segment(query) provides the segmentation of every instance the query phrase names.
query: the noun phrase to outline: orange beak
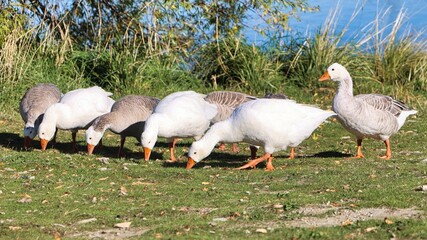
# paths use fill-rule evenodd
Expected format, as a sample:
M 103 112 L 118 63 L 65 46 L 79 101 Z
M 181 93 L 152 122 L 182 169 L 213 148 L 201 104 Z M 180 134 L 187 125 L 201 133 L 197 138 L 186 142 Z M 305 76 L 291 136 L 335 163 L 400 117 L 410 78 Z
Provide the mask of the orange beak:
M 190 169 L 197 163 L 190 157 L 189 157 L 187 163 L 186 169 Z
M 95 147 L 94 145 L 90 144 L 87 145 L 88 155 L 91 155 L 92 154 Z
M 45 151 L 48 143 L 48 140 L 44 139 L 40 139 L 41 147 L 42 151 Z
M 319 81 L 323 81 L 330 80 L 331 79 L 329 73 L 326 71 L 319 79 Z
M 31 138 L 27 136 L 27 137 L 24 138 L 24 147 L 27 148 L 28 148 L 32 140 Z
M 150 157 L 151 151 L 152 150 L 146 147 L 142 148 L 144 149 L 144 157 L 145 161 L 148 161 Z

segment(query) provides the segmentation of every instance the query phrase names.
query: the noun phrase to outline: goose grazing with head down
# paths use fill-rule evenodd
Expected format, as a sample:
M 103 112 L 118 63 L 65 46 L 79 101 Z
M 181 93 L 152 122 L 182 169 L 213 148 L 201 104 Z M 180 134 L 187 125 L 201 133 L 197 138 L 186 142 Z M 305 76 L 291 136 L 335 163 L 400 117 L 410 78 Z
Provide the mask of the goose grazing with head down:
M 145 96 L 129 95 L 117 100 L 113 105 L 110 112 L 98 117 L 86 131 L 86 139 L 88 146 L 88 154 L 92 154 L 94 148 L 100 141 L 106 130 L 109 129 L 113 132 L 121 135 L 121 141 L 119 151 L 119 157 L 124 157 L 123 147 L 127 136 L 133 136 L 139 141 L 144 128 L 144 124 L 148 117 L 149 117 L 160 100 L 156 98 Z
M 229 91 L 214 91 L 206 95 L 205 100 L 210 103 L 217 105 L 218 112 L 216 116 L 212 119 L 211 123 L 214 124 L 217 122 L 227 119 L 238 106 L 248 101 L 251 101 L 257 98 L 244 93 Z M 233 143 L 232 148 L 233 152 L 239 152 L 239 150 L 236 143 Z M 219 147 L 220 150 L 225 150 L 225 144 L 221 143 Z
M 411 110 L 403 103 L 388 96 L 377 94 L 362 94 L 353 96 L 353 84 L 352 79 L 348 71 L 340 64 L 334 62 L 320 78 L 319 81 L 324 81 L 330 79 L 339 83 L 338 90 L 333 101 L 333 110 L 338 114 L 338 119 L 347 130 L 356 136 L 357 140 L 357 154 L 354 158 L 363 158 L 361 147 L 363 138 L 371 138 L 384 141 L 386 148 L 386 154 L 380 158 L 389 159 L 391 156 L 391 151 L 389 138 L 399 130 L 403 125 L 406 119 L 409 115 L 416 114 L 417 110 Z
M 110 112 L 112 106 L 115 101 L 109 97 L 113 93 L 106 92 L 101 88 L 96 86 L 94 87 L 73 90 L 67 93 L 63 96 L 59 103 L 54 104 L 48 108 L 40 125 L 39 130 L 39 137 L 41 140 L 41 144 L 42 150 L 45 150 L 48 142 L 52 139 L 56 128 L 66 130 L 72 130 L 73 146 L 74 151 L 77 151 L 76 140 L 76 134 L 78 129 L 87 129 L 94 120 L 96 118 L 106 113 Z
M 291 147 L 296 147 L 305 139 L 309 137 L 316 128 L 329 117 L 336 114 L 330 111 L 325 111 L 315 107 L 296 103 L 295 101 L 279 99 L 259 99 L 242 104 L 237 108 L 229 118 L 213 125 L 202 138 L 191 145 L 188 156 L 187 169 L 192 168 L 196 162 L 200 161 L 209 155 L 217 142 L 245 142 L 257 146 L 262 146 L 266 153 L 261 157 L 250 161 L 246 164 L 238 169 L 252 168 L 262 161 L 267 161 L 266 170 L 273 170 L 272 157 L 272 153 Z
M 25 123 L 24 132 L 24 147 L 28 148 L 32 139 L 37 135 L 39 126 L 43 118 L 43 116 L 48 107 L 55 103 L 59 102 L 62 94 L 60 90 L 56 86 L 52 84 L 39 84 L 34 87 L 30 88 L 23 97 L 20 102 L 19 108 L 21 116 Z
M 60 101 L 62 94 L 60 90 L 56 86 L 52 84 L 38 84 L 38 85 L 29 89 L 24 95 L 21 100 L 19 104 L 19 111 L 21 114 L 22 119 L 25 123 L 24 132 L 24 147 L 29 147 L 32 139 L 38 134 L 39 126 L 43 118 L 44 113 L 49 106 Z
M 197 93 L 193 91 L 186 91 L 182 92 L 176 92 L 169 95 L 162 99 L 155 108 L 154 111 L 146 121 L 145 124 L 144 131 L 141 136 L 141 142 L 144 148 L 145 160 L 148 161 L 152 150 L 157 140 L 158 136 L 167 138 L 169 143 L 170 157 L 172 162 L 176 161 L 174 154 L 174 146 L 176 138 L 183 138 L 194 137 L 195 139 L 199 139 L 209 127 L 211 120 L 217 115 L 217 106 L 206 101 L 205 100 L 205 95 Z

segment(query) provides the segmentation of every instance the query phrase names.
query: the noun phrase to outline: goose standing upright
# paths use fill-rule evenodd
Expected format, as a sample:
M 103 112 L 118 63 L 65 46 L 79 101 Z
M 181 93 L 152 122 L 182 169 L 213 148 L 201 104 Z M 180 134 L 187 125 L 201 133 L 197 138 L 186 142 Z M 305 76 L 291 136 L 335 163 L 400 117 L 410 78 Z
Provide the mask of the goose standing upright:
M 381 157 L 387 160 L 391 158 L 390 136 L 396 133 L 403 125 L 409 115 L 416 114 L 417 110 L 411 110 L 403 102 L 393 99 L 392 97 L 379 94 L 362 94 L 353 96 L 353 84 L 351 76 L 344 66 L 335 63 L 328 67 L 327 71 L 320 77 L 319 81 L 331 80 L 339 83 L 338 90 L 333 100 L 333 105 L 332 109 L 337 113 L 339 121 L 348 131 L 356 136 L 357 140 L 357 154 L 353 157 L 358 158 L 364 158 L 361 147 L 363 138 L 371 138 L 384 141 L 386 148 L 386 154 Z
M 67 93 L 63 96 L 59 103 L 54 104 L 47 109 L 42 122 L 39 128 L 39 137 L 41 140 L 41 144 L 42 150 L 45 150 L 48 142 L 52 139 L 56 128 L 66 130 L 72 130 L 73 146 L 74 151 L 77 151 L 76 140 L 76 134 L 79 129 L 87 129 L 95 118 L 106 113 L 110 112 L 112 106 L 115 101 L 109 97 L 113 94 L 108 92 L 97 86 L 94 87 L 73 90 Z
M 98 117 L 86 131 L 86 138 L 88 149 L 88 154 L 92 154 L 94 148 L 99 142 L 107 129 L 109 129 L 113 132 L 121 135 L 121 140 L 118 157 L 124 157 L 123 147 L 127 136 L 133 136 L 139 141 L 144 128 L 145 122 L 152 112 L 160 100 L 156 98 L 147 96 L 129 95 L 117 100 L 113 105 L 110 112 Z
M 20 112 L 22 118 L 25 123 L 24 132 L 24 146 L 25 148 L 29 147 L 31 141 L 38 133 L 38 129 L 41 122 L 43 118 L 44 114 L 48 107 L 55 103 L 59 102 L 62 95 L 61 91 L 53 84 L 38 84 L 27 91 L 22 98 L 20 102 L 19 108 Z
M 212 119 L 211 124 L 215 124 L 217 122 L 222 121 L 228 118 L 237 107 L 245 102 L 254 100 L 257 98 L 247 94 L 231 91 L 214 91 L 206 95 L 205 100 L 210 103 L 217 105 L 218 112 L 216 116 Z M 239 152 L 239 150 L 236 143 L 232 143 L 232 152 Z M 221 150 L 225 150 L 225 144 L 222 142 L 218 148 Z
M 337 114 L 330 111 L 325 111 L 315 107 L 296 103 L 295 101 L 279 99 L 260 99 L 247 102 L 236 108 L 231 116 L 224 121 L 218 122 L 211 127 L 202 138 L 191 145 L 188 156 L 187 169 L 192 168 L 195 163 L 200 161 L 209 155 L 217 142 L 245 142 L 257 146 L 262 146 L 266 153 L 261 157 L 250 161 L 246 164 L 238 169 L 253 168 L 259 163 L 267 160 L 266 171 L 273 170 L 272 159 L 272 153 L 291 147 L 296 147 L 304 140 L 309 137 L 316 128 L 329 117 Z
M 174 154 L 175 139 L 179 137 L 185 138 L 192 137 L 199 139 L 209 127 L 211 120 L 217 115 L 217 106 L 206 101 L 205 100 L 205 95 L 197 93 L 193 91 L 185 91 L 183 92 L 176 92 L 169 95 L 162 99 L 155 108 L 154 111 L 146 121 L 145 124 L 144 131 L 141 136 L 141 142 L 144 148 L 145 161 L 148 161 L 152 150 L 157 140 L 158 136 L 167 138 L 169 143 L 170 157 L 172 162 L 176 161 Z

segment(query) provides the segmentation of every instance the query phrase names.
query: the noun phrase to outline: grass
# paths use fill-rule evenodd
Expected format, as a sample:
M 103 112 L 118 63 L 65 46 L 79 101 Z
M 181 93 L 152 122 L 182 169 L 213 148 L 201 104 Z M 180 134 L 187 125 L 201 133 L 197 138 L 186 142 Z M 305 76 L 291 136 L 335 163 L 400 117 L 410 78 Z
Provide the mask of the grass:
M 240 144 L 241 153 L 214 151 L 211 156 L 199 163 L 191 171 L 185 170 L 186 160 L 185 156 L 191 141 L 185 140 L 178 143 L 177 156 L 181 156 L 181 163 L 171 164 L 163 161 L 168 158 L 167 145 L 163 139 L 156 146 L 150 162 L 143 161 L 142 150 L 135 139 L 128 139 L 126 146 L 127 158 L 116 158 L 120 137 L 109 132 L 105 137 L 103 149 L 95 149 L 95 155 L 89 156 L 85 154 L 84 134 L 79 132 L 80 153 L 71 153 L 70 132 L 58 132 L 58 143 L 49 146 L 47 152 L 41 152 L 38 139 L 32 143 L 33 149 L 23 150 L 22 125 L 17 114 L 11 114 L 0 119 L 0 237 L 10 239 L 50 239 L 55 236 L 67 238 L 87 239 L 89 232 L 111 229 L 117 223 L 132 221 L 130 231 L 140 230 L 144 232 L 133 238 L 188 239 L 239 239 L 247 237 L 260 239 L 307 238 L 336 239 L 351 238 L 381 239 L 393 237 L 403 239 L 427 239 L 426 223 L 427 199 L 424 192 L 415 191 L 415 187 L 427 184 L 427 172 L 425 138 L 423 133 L 427 123 L 423 109 L 416 118 L 410 118 L 400 132 L 391 138 L 393 157 L 387 162 L 376 157 L 385 153 L 383 143 L 372 140 L 364 140 L 365 159 L 351 160 L 345 158 L 355 153 L 355 141 L 337 122 L 331 121 L 324 124 L 297 149 L 297 159 L 289 160 L 287 150 L 277 153 L 273 162 L 277 170 L 265 173 L 262 166 L 258 169 L 238 171 L 232 169 L 243 164 L 250 155 L 248 145 Z M 289 222 L 305 216 L 296 210 L 303 210 L 308 206 L 325 204 L 342 207 L 354 211 L 365 208 L 413 208 L 424 211 L 421 217 L 403 218 L 390 218 L 392 224 L 381 219 L 355 222 L 347 226 L 301 228 L 288 226 Z M 96 217 L 94 222 L 83 224 L 77 222 Z M 317 217 L 335 216 L 330 211 Z M 256 229 L 266 229 L 268 233 L 257 233 Z M 100 161 L 101 157 L 108 157 L 107 163 Z

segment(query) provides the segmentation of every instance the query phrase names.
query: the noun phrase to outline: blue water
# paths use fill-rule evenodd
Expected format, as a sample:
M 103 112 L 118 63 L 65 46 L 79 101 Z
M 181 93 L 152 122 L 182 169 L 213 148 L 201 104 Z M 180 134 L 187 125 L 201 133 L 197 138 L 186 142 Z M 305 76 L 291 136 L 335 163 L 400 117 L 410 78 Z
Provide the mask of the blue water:
M 427 0 L 367 0 L 363 1 L 355 0 L 308 0 L 311 5 L 320 6 L 319 12 L 312 12 L 300 13 L 300 22 L 292 18 L 289 23 L 292 34 L 301 33 L 306 37 L 313 36 L 316 31 L 324 24 L 331 12 L 338 7 L 339 11 L 338 18 L 334 21 L 336 24 L 336 30 L 339 31 L 345 27 L 349 22 L 349 20 L 356 9 L 363 5 L 360 12 L 355 19 L 350 25 L 344 37 L 344 41 L 356 40 L 368 32 L 369 24 L 375 20 L 377 16 L 380 16 L 380 27 L 386 27 L 384 34 L 390 33 L 393 24 L 402 9 L 405 13 L 403 26 L 398 34 L 401 36 L 406 34 L 405 31 L 409 31 L 409 34 L 414 35 L 424 32 L 419 39 L 427 40 Z M 245 35 L 249 41 L 257 44 L 266 41 L 265 37 L 248 28 Z M 258 24 L 264 25 L 262 21 L 256 17 L 248 19 L 248 26 L 254 26 Z M 285 32 L 284 35 L 289 35 L 289 32 Z

